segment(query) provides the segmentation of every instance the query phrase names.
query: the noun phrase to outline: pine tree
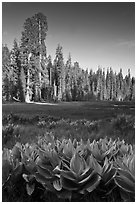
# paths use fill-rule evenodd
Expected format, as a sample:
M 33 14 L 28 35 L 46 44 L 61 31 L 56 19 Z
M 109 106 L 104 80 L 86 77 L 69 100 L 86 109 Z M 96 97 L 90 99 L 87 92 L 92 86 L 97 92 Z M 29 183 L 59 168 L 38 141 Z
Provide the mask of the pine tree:
M 131 91 L 130 100 L 133 100 L 134 102 L 135 98 L 135 77 L 132 77 L 131 82 L 131 86 L 130 87 Z
M 54 73 L 55 85 L 57 86 L 57 90 L 58 100 L 62 100 L 62 98 L 65 92 L 65 68 L 63 60 L 63 56 L 62 45 L 61 47 L 59 43 L 56 50 L 56 56 L 54 62 Z
M 121 71 L 117 74 L 117 78 L 116 82 L 117 86 L 116 84 L 117 90 L 117 99 L 118 101 L 122 101 L 123 99 L 123 78 L 122 69 L 119 70 Z
M 106 96 L 107 100 L 110 100 L 111 87 L 110 76 L 109 69 L 107 69 L 106 80 L 106 94 L 107 98 Z
M 20 78 L 21 68 L 20 53 L 20 49 L 18 45 L 17 41 L 15 38 L 13 45 L 13 49 L 11 50 L 10 59 L 10 68 L 12 72 L 12 76 L 13 92 L 13 96 L 18 99 L 20 100 L 19 97 L 19 92 L 20 92 L 19 88 Z
M 10 96 L 10 78 L 9 74 L 10 68 L 10 52 L 7 46 L 8 45 L 2 45 L 2 97 L 3 101 L 9 101 L 11 97 Z
M 66 61 L 65 70 L 66 71 L 65 76 L 65 84 L 66 96 L 66 100 L 70 101 L 71 100 L 72 100 L 71 88 L 72 74 L 72 64 L 71 59 L 71 55 L 69 52 L 68 60 Z

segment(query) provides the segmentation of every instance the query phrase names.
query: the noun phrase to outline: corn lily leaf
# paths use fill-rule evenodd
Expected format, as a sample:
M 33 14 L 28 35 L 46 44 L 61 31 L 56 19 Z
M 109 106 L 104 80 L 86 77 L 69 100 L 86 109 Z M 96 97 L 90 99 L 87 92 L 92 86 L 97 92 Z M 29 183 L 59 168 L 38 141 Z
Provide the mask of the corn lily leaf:
M 75 182 L 76 180 L 76 176 L 77 176 L 74 172 L 70 171 L 67 171 L 61 170 L 60 175 L 65 178 L 66 178 Z
M 43 175 L 38 173 L 37 171 L 34 176 L 37 182 L 41 183 L 43 185 L 47 185 L 45 184 L 50 183 L 55 180 L 56 180 L 56 177 L 48 179 L 44 176 Z
M 19 158 L 17 159 L 21 160 L 21 152 L 20 148 L 16 145 L 15 145 L 12 150 L 12 153 L 13 159 Z
M 119 172 L 120 177 L 126 180 L 127 179 L 134 183 L 135 183 L 135 177 L 129 172 L 131 171 L 127 171 L 122 169 L 118 169 L 118 174 Z
M 94 171 L 92 168 L 88 167 L 87 167 L 83 173 L 78 177 L 77 176 L 77 181 L 80 182 L 85 180 L 86 179 L 90 177 L 88 176 L 91 176 Z
M 120 194 L 123 201 L 124 202 L 135 202 L 135 194 L 133 193 L 134 194 L 128 193 L 122 189 L 120 189 Z
M 76 150 L 78 143 L 76 139 L 75 138 L 73 141 L 73 146 Z
M 37 162 L 37 166 L 39 166 L 43 168 L 44 169 L 48 169 L 46 170 L 52 171 L 54 169 L 49 159 L 50 158 L 42 158 L 44 159 L 39 159 Z
M 88 166 L 96 171 L 97 173 L 101 175 L 102 171 L 103 170 L 101 166 L 93 156 L 94 155 L 90 155 L 90 156 L 87 160 Z
M 67 144 L 65 144 L 63 150 L 63 154 L 64 154 L 69 158 L 71 159 L 75 152 L 75 149 L 71 140 L 69 139 Z
M 132 175 L 135 175 L 135 155 L 133 155 L 131 159 L 130 157 L 129 164 L 129 170 L 131 171 Z
M 116 168 L 119 168 L 124 169 L 128 171 L 129 169 L 125 163 L 123 163 L 123 158 L 121 157 L 117 157 L 117 159 L 115 159 L 114 166 L 115 164 Z
M 79 183 L 80 185 L 84 185 L 95 173 L 96 175 L 95 171 L 91 170 L 93 171 L 90 171 L 90 174 L 85 176 L 82 180 L 81 176 L 80 179 Z
M 22 174 L 22 176 L 26 182 L 29 182 L 33 180 L 34 179 L 34 175 L 30 175 L 29 173 L 29 175 L 25 174 Z
M 37 164 L 37 169 L 38 173 L 44 177 L 49 180 L 52 179 L 53 179 L 54 175 L 55 174 L 52 174 L 49 170 L 38 165 Z
M 56 194 L 58 198 L 65 199 L 66 200 L 67 198 L 70 202 L 71 201 L 72 195 L 72 191 L 69 191 L 65 189 L 61 189 L 63 190 L 57 192 Z
M 117 171 L 115 168 L 112 168 L 111 170 L 107 172 L 103 175 L 102 174 L 102 179 L 105 183 L 105 187 L 106 186 L 109 184 L 110 184 L 111 181 L 115 178 Z
M 53 184 L 54 188 L 58 191 L 61 191 L 62 189 L 62 184 L 60 180 L 59 179 L 54 181 L 53 180 Z
M 13 175 L 17 176 L 22 174 L 23 170 L 23 165 L 20 161 L 17 167 L 16 165 L 16 167 L 13 171 Z
M 7 179 L 9 176 L 9 175 L 12 171 L 12 166 L 8 160 L 3 160 L 2 163 L 2 183 L 4 184 Z
M 76 152 L 72 158 L 70 162 L 70 169 L 75 173 L 77 174 L 75 175 L 79 175 L 84 171 L 85 165 L 84 160 L 80 157 L 78 153 Z
M 61 180 L 63 188 L 67 190 L 72 191 L 77 190 L 79 188 L 79 184 L 71 180 L 61 176 Z
M 27 182 L 26 187 L 26 188 L 28 195 L 32 195 L 32 194 L 34 191 L 35 187 L 35 183 L 31 184 L 28 184 Z
M 50 159 L 49 157 L 51 163 L 54 169 L 60 162 L 60 160 L 58 155 L 56 151 L 54 150 L 52 150 L 51 153 Z
M 97 186 L 97 184 L 98 186 L 101 179 L 101 178 L 97 173 L 93 173 L 95 174 L 91 174 L 93 175 L 89 178 L 91 179 L 87 179 L 89 180 L 83 185 L 82 186 L 81 188 L 84 190 L 84 189 L 89 192 L 92 192 Z
M 127 192 L 131 193 L 135 193 L 135 184 L 129 180 L 125 179 L 127 180 L 122 180 L 124 179 L 119 176 L 118 175 L 115 179 L 115 183 L 122 189 Z
M 104 163 L 102 173 L 103 174 L 111 169 L 113 165 L 112 162 L 109 161 L 107 157 L 106 156 Z
M 36 171 L 36 163 L 34 161 L 30 161 L 32 162 L 29 162 L 25 164 L 24 163 L 25 168 L 28 172 L 33 173 Z
M 93 149 L 92 153 L 94 156 L 98 161 L 102 161 L 104 159 L 105 155 L 106 154 L 101 153 L 99 147 L 98 149 L 98 145 L 96 142 L 94 146 L 93 145 Z

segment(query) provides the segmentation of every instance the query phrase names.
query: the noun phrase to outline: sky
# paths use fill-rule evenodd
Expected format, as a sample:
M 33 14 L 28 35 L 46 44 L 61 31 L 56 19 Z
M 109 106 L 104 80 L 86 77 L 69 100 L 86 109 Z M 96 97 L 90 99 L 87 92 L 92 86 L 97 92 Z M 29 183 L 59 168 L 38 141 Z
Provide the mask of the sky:
M 46 40 L 47 55 L 51 55 L 53 61 L 54 59 L 57 46 L 59 43 L 63 48 L 64 61 L 66 62 L 70 52 L 72 58 L 72 62 L 78 61 L 81 68 L 85 69 L 87 68 L 96 71 L 99 65 L 106 70 L 110 67 L 118 73 L 121 67 L 123 71 L 123 75 L 127 75 L 127 70 L 131 69 L 131 75 L 135 77 L 135 11 L 134 2 L 85 2 L 45 2 L 2 2 L 2 43 L 7 45 L 11 50 L 13 46 L 13 42 L 15 38 L 20 42 L 21 37 L 21 33 L 23 30 L 23 25 L 26 19 L 41 11 L 46 17 L 47 15 L 48 29 Z

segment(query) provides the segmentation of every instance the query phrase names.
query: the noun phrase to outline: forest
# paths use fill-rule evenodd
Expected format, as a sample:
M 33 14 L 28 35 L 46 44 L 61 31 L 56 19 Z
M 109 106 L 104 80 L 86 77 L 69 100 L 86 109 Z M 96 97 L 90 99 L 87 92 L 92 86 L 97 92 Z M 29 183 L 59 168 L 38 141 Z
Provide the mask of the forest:
M 7 45 L 2 45 L 2 96 L 3 102 L 10 101 L 18 101 L 23 102 L 38 101 L 42 102 L 47 101 L 81 101 L 100 100 L 131 101 L 135 99 L 135 78 L 131 76 L 129 68 L 127 71 L 127 75 L 124 77 L 122 73 L 122 68 L 120 68 L 119 74 L 113 71 L 112 67 L 107 68 L 107 72 L 100 65 L 96 71 L 81 68 L 78 62 L 72 63 L 71 56 L 69 52 L 67 61 L 65 63 L 63 56 L 63 47 L 58 43 L 56 50 L 55 59 L 51 59 L 51 55 L 47 55 L 46 40 L 48 29 L 47 17 L 41 13 L 38 13 L 33 16 L 25 20 L 20 42 L 15 39 L 13 43 L 13 47 L 10 51 Z

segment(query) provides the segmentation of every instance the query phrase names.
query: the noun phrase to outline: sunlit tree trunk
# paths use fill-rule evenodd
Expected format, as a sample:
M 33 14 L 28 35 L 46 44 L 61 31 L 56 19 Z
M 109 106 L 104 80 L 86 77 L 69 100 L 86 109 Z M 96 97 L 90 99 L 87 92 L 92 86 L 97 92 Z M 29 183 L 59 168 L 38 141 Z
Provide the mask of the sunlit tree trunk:
M 30 53 L 28 57 L 28 63 L 27 76 L 27 85 L 26 89 L 25 102 L 28 103 L 30 102 L 30 69 L 29 71 L 30 67 L 30 59 L 32 55 L 32 53 Z

